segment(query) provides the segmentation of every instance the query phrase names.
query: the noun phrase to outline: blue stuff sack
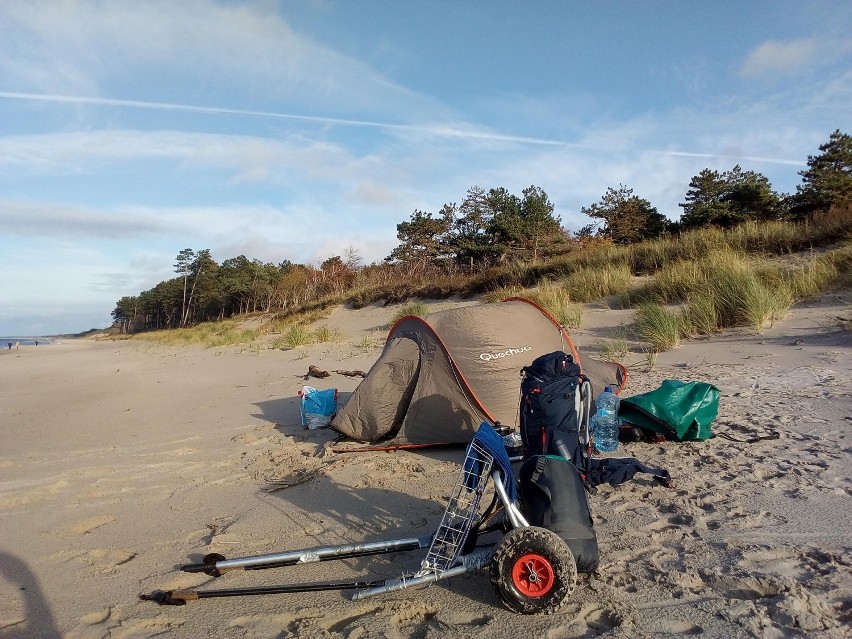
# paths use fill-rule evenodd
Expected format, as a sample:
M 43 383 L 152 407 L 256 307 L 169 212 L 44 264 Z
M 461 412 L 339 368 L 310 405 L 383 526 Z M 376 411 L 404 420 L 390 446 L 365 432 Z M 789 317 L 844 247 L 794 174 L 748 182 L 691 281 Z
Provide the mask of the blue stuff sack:
M 330 423 L 337 410 L 337 389 L 319 390 L 310 386 L 305 386 L 298 392 L 301 399 L 300 411 L 302 425 L 310 430 L 327 427 Z

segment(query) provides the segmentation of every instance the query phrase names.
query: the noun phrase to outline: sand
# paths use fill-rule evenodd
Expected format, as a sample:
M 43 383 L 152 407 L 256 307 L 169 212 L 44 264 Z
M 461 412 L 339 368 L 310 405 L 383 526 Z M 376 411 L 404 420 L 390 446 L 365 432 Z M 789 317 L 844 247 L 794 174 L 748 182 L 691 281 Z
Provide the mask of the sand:
M 721 436 L 701 443 L 625 444 L 617 451 L 669 469 L 677 483 L 671 490 L 640 477 L 618 487 L 604 485 L 590 500 L 602 557 L 599 573 L 582 577 L 562 611 L 550 616 L 518 616 L 500 606 L 485 571 L 473 572 L 418 590 L 406 590 L 354 603 L 348 591 L 206 599 L 180 607 L 158 606 L 137 596 L 159 589 L 235 588 L 316 581 L 390 578 L 417 569 L 424 551 L 255 571 L 230 572 L 218 578 L 175 570 L 212 552 L 235 557 L 346 543 L 426 536 L 435 530 L 458 475 L 462 449 L 353 453 L 333 453 L 334 431 L 302 429 L 297 391 L 305 384 L 350 393 L 361 380 L 333 373 L 328 379 L 302 379 L 310 364 L 326 370 L 369 370 L 381 347 L 363 348 L 366 338 L 382 339 L 395 308 L 336 309 L 324 323 L 342 330 L 342 341 L 284 351 L 237 348 L 164 347 L 140 341 L 73 340 L 0 352 L 0 637 L 134 638 L 139 637 L 547 637 L 652 637 L 686 635 L 709 637 L 849 637 L 852 624 L 852 356 L 852 334 L 837 317 L 849 318 L 847 295 L 795 307 L 786 319 L 758 335 L 743 329 L 688 343 L 661 355 L 651 369 L 640 355 L 630 355 L 628 396 L 656 388 L 664 378 L 716 383 L 722 394 L 715 430 L 738 440 L 775 435 L 751 444 Z M 629 320 L 630 312 L 589 305 L 574 340 L 588 357 L 599 351 L 599 341 Z

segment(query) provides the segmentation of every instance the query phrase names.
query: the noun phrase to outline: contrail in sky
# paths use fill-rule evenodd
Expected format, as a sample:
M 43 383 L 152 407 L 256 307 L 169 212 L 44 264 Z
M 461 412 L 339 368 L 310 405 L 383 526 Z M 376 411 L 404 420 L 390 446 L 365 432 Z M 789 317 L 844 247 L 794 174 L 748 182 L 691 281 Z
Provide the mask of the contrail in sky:
M 539 145 L 594 149 L 594 145 L 573 143 L 563 141 L 502 134 L 443 126 L 427 126 L 384 123 L 372 121 L 249 110 L 132 100 L 91 97 L 10 92 L 0 91 L 0 98 L 62 103 L 95 105 L 157 110 L 166 110 L 226 115 L 237 115 L 292 120 L 335 125 L 378 128 L 392 130 L 418 132 L 444 137 L 451 137 Z M 796 160 L 791 160 L 712 153 L 702 153 L 671 151 L 653 151 L 657 154 L 679 157 L 704 158 L 724 158 L 785 165 L 802 166 L 803 162 Z
M 730 154 L 708 153 L 682 152 L 678 151 L 662 151 L 661 154 L 679 157 L 710 158 L 722 158 L 746 160 L 748 161 L 769 163 L 798 166 L 803 166 L 807 163 L 797 160 L 790 160 L 769 158 L 745 156 Z
M 238 115 L 294 120 L 326 124 L 379 128 L 395 130 L 423 132 L 444 137 L 458 137 L 554 146 L 582 146 L 566 142 L 527 137 L 497 134 L 440 126 L 424 126 L 384 123 L 371 121 L 248 110 L 119 99 L 92 97 L 9 92 L 0 91 L 0 98 L 49 102 L 123 107 L 128 108 L 181 111 L 211 114 Z

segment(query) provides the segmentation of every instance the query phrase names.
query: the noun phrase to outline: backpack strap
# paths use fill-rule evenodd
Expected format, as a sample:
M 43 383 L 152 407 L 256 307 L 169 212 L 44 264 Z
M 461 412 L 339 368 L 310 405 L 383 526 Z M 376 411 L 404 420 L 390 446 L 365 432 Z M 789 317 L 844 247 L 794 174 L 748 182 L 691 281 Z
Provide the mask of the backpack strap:
M 546 495 L 548 504 L 552 504 L 552 494 L 546 478 L 547 457 L 544 455 L 538 455 L 536 459 L 535 470 L 531 473 L 530 480 L 532 484 Z M 542 524 L 546 526 L 552 523 L 552 509 L 549 505 L 544 511 Z

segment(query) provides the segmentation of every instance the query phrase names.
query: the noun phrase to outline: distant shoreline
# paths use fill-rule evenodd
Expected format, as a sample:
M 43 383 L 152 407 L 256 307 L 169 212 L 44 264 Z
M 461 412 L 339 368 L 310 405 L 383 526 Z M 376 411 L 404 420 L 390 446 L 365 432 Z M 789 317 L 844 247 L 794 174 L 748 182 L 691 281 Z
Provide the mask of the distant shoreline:
M 58 341 L 58 337 L 49 337 L 36 336 L 32 337 L 0 337 L 0 346 L 9 351 L 9 344 L 12 343 L 12 349 L 14 349 L 15 345 L 24 346 L 29 346 L 53 344 Z

